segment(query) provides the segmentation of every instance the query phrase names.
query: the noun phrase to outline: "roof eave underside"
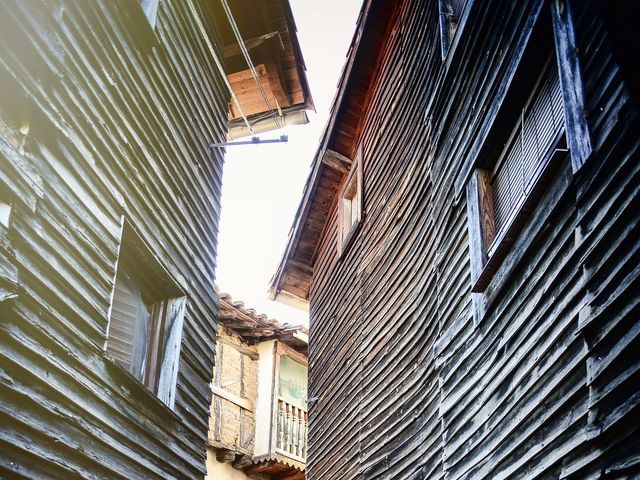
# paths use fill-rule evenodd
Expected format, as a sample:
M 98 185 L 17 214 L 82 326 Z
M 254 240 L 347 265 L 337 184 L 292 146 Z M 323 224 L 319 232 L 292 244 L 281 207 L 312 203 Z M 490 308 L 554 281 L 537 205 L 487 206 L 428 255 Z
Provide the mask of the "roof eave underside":
M 355 31 L 331 109 L 331 113 L 320 140 L 303 193 L 302 199 L 295 216 L 285 251 L 277 270 L 272 279 L 269 291 L 270 298 L 286 303 L 309 302 L 309 289 L 315 261 L 315 252 L 322 235 L 314 235 L 315 245 L 307 245 L 305 255 L 301 253 L 300 240 L 313 224 L 316 231 L 321 233 L 324 229 L 338 189 L 330 190 L 322 183 L 328 175 L 341 175 L 322 162 L 328 150 L 335 150 L 344 155 L 349 153 L 334 145 L 336 136 L 341 129 L 344 118 L 354 103 L 350 101 L 354 91 L 364 86 L 367 90 L 373 76 L 371 68 L 359 68 L 363 64 L 375 62 L 383 39 L 386 33 L 385 28 L 375 28 L 379 22 L 385 22 L 384 15 L 375 15 L 388 8 L 392 1 L 372 2 L 372 0 L 365 0 L 359 16 Z M 325 210 L 315 217 L 313 222 L 308 221 L 312 204 L 320 191 L 329 197 Z M 364 75 L 364 83 L 360 77 Z

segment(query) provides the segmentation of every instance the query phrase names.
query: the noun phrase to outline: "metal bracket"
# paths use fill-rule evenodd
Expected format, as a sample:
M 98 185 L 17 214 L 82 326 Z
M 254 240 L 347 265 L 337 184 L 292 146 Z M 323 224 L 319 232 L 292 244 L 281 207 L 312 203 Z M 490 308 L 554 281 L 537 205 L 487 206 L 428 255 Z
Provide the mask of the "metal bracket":
M 273 143 L 288 143 L 288 135 L 282 135 L 278 138 L 272 139 L 262 139 L 256 136 L 252 137 L 251 140 L 228 142 L 213 143 L 208 146 L 211 148 L 224 148 L 229 146 L 244 145 L 253 145 Z

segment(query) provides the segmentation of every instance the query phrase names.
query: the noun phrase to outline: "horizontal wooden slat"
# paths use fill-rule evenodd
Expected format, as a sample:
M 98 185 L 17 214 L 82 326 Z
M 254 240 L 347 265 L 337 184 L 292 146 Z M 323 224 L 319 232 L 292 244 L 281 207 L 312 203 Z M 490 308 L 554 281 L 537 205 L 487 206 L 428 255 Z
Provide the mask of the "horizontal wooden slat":
M 510 244 L 480 294 L 472 292 L 466 186 L 476 167 L 490 171 L 503 150 L 510 148 L 509 135 L 540 71 L 540 63 L 552 54 L 551 65 L 556 66 L 550 2 L 469 1 L 445 63 L 441 57 L 438 1 L 412 0 L 403 3 L 366 1 L 330 120 L 317 155 L 274 287 L 310 301 L 309 410 L 309 451 L 306 474 L 310 480 L 366 479 L 471 479 L 633 477 L 640 467 L 638 452 L 640 367 L 639 290 L 640 117 L 612 48 L 613 43 L 598 1 L 572 2 L 576 41 L 569 60 L 582 69 L 583 88 L 576 84 L 573 93 L 583 91 L 592 152 L 576 175 L 568 152 L 548 152 L 557 165 L 531 187 L 535 199 L 510 235 Z M 360 146 L 363 152 L 364 221 L 348 252 L 340 257 L 334 245 L 340 228 L 337 194 L 320 183 L 330 169 L 321 161 L 327 148 L 349 157 Z M 560 98 L 557 87 L 540 120 L 542 141 L 524 144 L 530 172 L 537 172 L 538 149 L 558 135 Z M 506 194 L 502 217 L 509 216 L 518 196 Z M 390 5 L 397 6 L 398 16 L 385 31 L 376 18 L 394 19 Z M 308 277 L 294 267 L 298 261 L 313 269 Z M 567 0 L 553 2 L 556 9 L 567 5 Z
M 218 300 L 213 286 L 223 158 L 207 146 L 225 138 L 229 95 L 187 3 L 160 2 L 155 29 L 152 29 L 138 1 L 42 2 L 34 0 L 0 2 L 0 114 L 10 131 L 0 131 L 0 184 L 6 183 L 15 198 L 7 239 L 11 247 L 11 263 L 19 277 L 17 297 L 0 303 L 0 424 L 0 478 L 138 478 L 153 479 L 204 478 L 209 405 Z M 106 337 L 120 248 L 123 215 L 136 230 L 162 267 L 189 289 L 180 353 L 175 408 L 169 409 L 112 357 L 130 363 L 131 322 L 112 322 L 112 339 Z M 211 2 L 192 0 L 209 36 L 216 37 Z M 112 313 L 115 317 L 128 308 L 118 299 Z M 0 241 L 0 259 L 4 259 L 4 235 Z
M 254 407 L 253 403 L 249 400 L 238 396 L 212 384 L 211 388 L 214 394 L 219 397 L 223 398 L 244 409 L 253 413 Z

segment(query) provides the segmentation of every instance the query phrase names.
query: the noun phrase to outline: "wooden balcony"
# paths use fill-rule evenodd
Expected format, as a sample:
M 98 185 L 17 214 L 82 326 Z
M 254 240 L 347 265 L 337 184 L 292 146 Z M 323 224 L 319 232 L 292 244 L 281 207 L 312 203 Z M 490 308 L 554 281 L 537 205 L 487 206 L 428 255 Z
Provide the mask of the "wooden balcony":
M 300 462 L 306 462 L 307 446 L 308 415 L 306 410 L 286 402 L 282 398 L 278 398 L 277 405 L 276 448 L 276 452 L 290 457 Z

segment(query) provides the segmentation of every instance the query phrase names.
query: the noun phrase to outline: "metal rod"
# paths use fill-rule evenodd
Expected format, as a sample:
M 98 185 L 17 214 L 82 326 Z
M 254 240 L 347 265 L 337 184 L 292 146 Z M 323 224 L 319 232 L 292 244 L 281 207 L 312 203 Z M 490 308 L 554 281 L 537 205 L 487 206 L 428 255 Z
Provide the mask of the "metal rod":
M 271 105 L 268 97 L 246 46 L 227 0 L 220 0 L 232 30 L 235 36 L 242 54 L 257 85 L 261 95 L 269 111 L 273 117 L 275 123 L 278 128 L 284 127 L 284 124 L 280 124 L 279 119 L 274 109 Z
M 199 31 L 205 42 L 226 86 L 229 91 L 234 102 L 243 120 L 252 134 L 254 131 L 246 116 L 242 110 L 240 103 L 227 77 L 223 67 L 218 57 L 210 39 L 191 0 L 187 0 L 187 4 L 195 21 Z
M 288 143 L 288 135 L 283 135 L 278 138 L 274 139 L 261 139 L 258 137 L 252 137 L 251 140 L 228 142 L 213 143 L 208 146 L 211 148 L 222 148 L 230 146 L 241 145 L 256 145 L 260 144 L 281 143 Z

